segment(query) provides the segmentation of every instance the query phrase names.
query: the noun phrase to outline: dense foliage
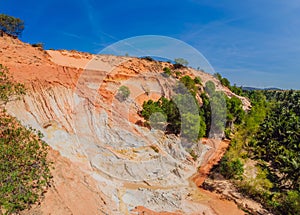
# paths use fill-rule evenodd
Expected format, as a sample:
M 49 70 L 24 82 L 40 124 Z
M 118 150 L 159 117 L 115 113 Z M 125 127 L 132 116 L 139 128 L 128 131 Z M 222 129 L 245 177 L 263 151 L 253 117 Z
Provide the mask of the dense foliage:
M 16 36 L 17 37 L 21 35 L 24 29 L 24 23 L 21 19 L 11 16 L 3 14 L 0 14 L 0 33 L 1 31 L 10 35 Z
M 166 77 L 172 76 L 178 80 L 173 89 L 175 95 L 170 99 L 162 97 L 157 101 L 150 100 L 143 103 L 143 109 L 140 113 L 150 124 L 151 127 L 157 127 L 158 124 L 165 124 L 165 126 L 158 126 L 162 129 L 165 129 L 166 133 L 172 133 L 180 136 L 190 141 L 195 141 L 204 136 L 217 137 L 223 137 L 225 127 L 231 127 L 234 122 L 240 123 L 244 115 L 241 102 L 237 97 L 228 98 L 223 92 L 217 91 L 215 85 L 212 81 L 208 81 L 205 86 L 205 91 L 203 91 L 202 81 L 199 77 L 195 77 L 194 79 L 187 75 L 182 75 L 178 70 L 174 71 L 167 67 L 163 69 L 163 75 Z M 160 120 L 160 122 L 155 122 L 152 120 Z M 201 97 L 202 103 L 198 103 Z M 226 110 L 226 106 L 230 107 Z M 162 121 L 166 118 L 165 122 Z
M 30 207 L 30 205 L 36 202 L 46 189 L 50 180 L 50 172 L 48 163 L 46 159 L 48 146 L 42 141 L 40 136 L 35 135 L 33 130 L 22 127 L 14 118 L 2 112 L 0 120 L 0 201 L 0 210 L 6 211 L 8 213 L 16 212 Z
M 46 159 L 48 146 L 41 140 L 41 135 L 38 131 L 37 134 L 33 129 L 22 127 L 17 120 L 6 113 L 4 107 L 0 111 L 0 195 L 0 214 L 11 214 L 30 207 L 30 205 L 36 202 L 44 192 L 49 183 L 51 175 L 49 169 L 49 164 Z M 12 82 L 8 76 L 7 69 L 0 65 L 0 99 L 3 104 L 25 93 L 24 85 Z
M 228 88 L 234 93 L 237 95 L 245 96 L 243 95 L 245 95 L 243 91 L 242 87 L 237 87 L 236 84 L 232 85 L 231 85 L 230 81 L 226 78 L 222 77 L 220 73 L 215 73 L 214 76 L 219 80 L 222 85 Z
M 259 201 L 267 208 L 276 214 L 300 214 L 300 194 L 299 190 L 300 162 L 300 105 L 300 92 L 294 91 L 250 91 L 244 92 L 251 100 L 252 104 L 252 108 L 250 112 L 246 114 L 238 126 L 232 140 L 231 146 L 219 165 L 218 169 L 226 178 L 239 179 L 243 179 L 234 181 L 239 189 L 245 194 Z M 243 163 L 249 163 L 250 160 L 255 161 L 256 174 L 255 178 L 246 174 L 241 177 L 241 172 L 236 168 L 230 168 L 238 159 Z
M 270 164 L 270 166 L 274 173 L 278 172 L 281 174 L 277 174 L 279 186 L 300 190 L 300 92 L 287 91 L 285 92 L 274 92 L 270 95 L 267 96 L 273 99 L 271 100 L 275 103 L 270 112 L 260 126 L 260 129 L 254 142 L 253 140 L 251 147 L 256 151 L 255 158 L 261 159 Z
M 225 133 L 228 138 L 231 138 L 231 146 L 215 170 L 220 172 L 224 177 L 233 181 L 241 192 L 258 201 L 275 214 L 300 214 L 300 110 L 300 91 L 245 91 L 235 85 L 231 86 L 229 81 L 218 73 L 214 75 L 220 82 L 224 86 L 228 88 L 237 95 L 246 96 L 251 100 L 252 106 L 251 110 L 245 113 L 241 107 L 241 102 L 237 97 L 226 98 L 226 104 L 227 108 Z M 207 127 L 211 128 L 211 117 L 220 115 L 220 113 L 212 113 L 213 109 L 209 110 L 209 106 L 214 107 L 218 104 L 212 104 L 214 94 L 216 96 L 214 82 L 206 82 L 206 94 L 201 94 L 203 105 L 205 120 Z M 255 166 L 249 172 L 249 166 L 253 165 L 254 162 Z
M 196 99 L 196 94 L 198 91 L 201 84 L 201 79 L 197 78 L 193 79 L 189 76 L 185 75 L 187 76 L 179 77 L 178 83 L 174 87 L 173 91 L 177 94 L 170 99 L 162 97 L 156 102 L 151 100 L 144 102 L 143 107 L 141 114 L 147 121 L 150 121 L 150 125 L 157 124 L 153 122 L 153 120 L 164 119 L 163 117 L 157 117 L 158 115 L 154 113 L 161 113 L 165 115 L 166 123 L 164 127 L 161 127 L 168 133 L 172 133 L 178 135 L 180 134 L 183 137 L 191 141 L 195 141 L 199 138 L 203 137 L 206 132 L 206 126 L 204 118 L 202 114 L 199 114 L 200 107 Z M 174 73 L 168 68 L 164 68 L 164 74 L 170 75 Z M 156 117 L 150 117 L 154 115 Z
M 251 110 L 244 112 L 241 100 L 234 96 L 229 98 L 222 92 L 216 91 L 215 84 L 211 81 L 207 81 L 203 91 L 201 80 L 182 75 L 166 68 L 164 72 L 178 79 L 178 83 L 173 89 L 176 95 L 171 99 L 162 98 L 156 102 L 151 100 L 144 103 L 141 115 L 147 120 L 158 111 L 163 117 L 155 117 L 166 121 L 168 132 L 177 134 L 193 141 L 200 137 L 205 136 L 214 138 L 225 131 L 226 137 L 231 139 L 231 146 L 215 170 L 220 172 L 224 177 L 233 181 L 241 192 L 258 201 L 275 214 L 300 214 L 300 91 L 245 91 L 235 85 L 231 86 L 229 81 L 219 74 L 215 74 L 222 84 L 238 95 L 247 96 L 250 100 L 252 105 Z M 194 109 L 193 103 L 197 104 L 197 111 L 193 113 Z M 199 95 L 203 103 L 198 104 Z M 199 131 L 197 137 L 192 135 Z M 252 170 L 248 171 L 251 166 Z

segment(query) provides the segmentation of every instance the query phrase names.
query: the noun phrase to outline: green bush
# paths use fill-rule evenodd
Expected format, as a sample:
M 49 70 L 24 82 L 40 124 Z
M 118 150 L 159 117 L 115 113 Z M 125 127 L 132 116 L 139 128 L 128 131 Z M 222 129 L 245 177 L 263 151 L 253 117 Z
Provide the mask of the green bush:
M 38 201 L 49 185 L 51 176 L 50 171 L 50 165 L 46 159 L 47 155 L 48 146 L 41 140 L 42 136 L 40 132 L 36 133 L 34 129 L 22 127 L 17 120 L 6 113 L 5 109 L 1 109 L 0 112 L 0 191 L 0 213 L 8 214 L 17 213 L 22 210 L 30 208 L 30 206 Z M 9 78 L 7 69 L 0 64 L 0 100 L 4 103 L 11 101 L 12 97 L 17 98 L 23 94 L 25 94 L 25 89 L 23 85 L 12 82 Z
M 164 113 L 160 112 L 155 112 L 153 113 L 152 113 L 149 119 L 150 127 L 158 130 L 163 130 L 166 125 L 167 119 L 166 115 Z
M 215 73 L 214 76 L 215 77 L 220 81 L 223 86 L 230 88 L 231 87 L 230 84 L 229 80 L 227 78 L 223 78 L 220 73 Z
M 202 82 L 201 78 L 199 77 L 195 77 L 194 79 L 194 83 L 197 84 L 201 84 Z
M 180 82 L 184 84 L 185 86 L 191 93 L 196 94 L 197 90 L 197 86 L 196 88 L 194 80 L 190 77 L 190 76 L 187 75 L 183 76 L 181 79 L 180 77 Z
M 118 100 L 122 102 L 126 100 L 130 95 L 130 91 L 128 87 L 126 86 L 121 86 L 118 90 L 116 97 Z
M 169 77 L 172 73 L 171 69 L 168 67 L 166 67 L 163 69 L 164 73 L 163 73 L 165 77 Z
M 9 78 L 9 74 L 8 69 L 1 64 L 0 65 L 0 103 L 6 104 L 7 102 L 11 100 L 20 98 L 20 96 L 25 94 L 25 88 L 23 84 L 17 83 L 12 82 L 10 76 Z
M 2 112 L 0 120 L 0 201 L 0 211 L 6 211 L 8 214 L 29 208 L 31 204 L 33 204 L 38 201 L 40 197 L 45 191 L 50 181 L 51 176 L 48 162 L 46 161 L 48 146 L 40 139 L 41 135 L 35 135 L 33 130 L 22 127 L 16 119 Z
M 181 72 L 177 71 L 175 72 L 176 78 L 178 78 L 183 74 Z
M 228 79 L 226 78 L 222 78 L 221 83 L 222 85 L 229 88 L 230 87 L 230 83 Z
M 280 208 L 282 212 L 288 215 L 300 214 L 300 192 L 295 190 L 291 190 L 284 194 L 282 199 L 281 202 L 281 208 Z
M 204 136 L 206 132 L 206 126 L 204 120 L 202 116 L 190 113 L 184 113 L 181 118 L 182 130 L 181 134 L 182 136 L 190 141 L 196 141 Z
M 242 175 L 244 171 L 243 164 L 240 159 L 231 159 L 225 155 L 222 159 L 220 163 L 220 172 L 225 178 L 230 179 L 237 179 L 241 178 Z
M 243 106 L 241 100 L 238 98 L 234 96 L 231 98 L 226 97 L 227 116 L 227 122 L 228 120 L 229 124 L 235 123 L 236 124 L 240 124 L 242 123 L 245 116 L 245 111 L 243 110 Z
M 141 116 L 142 116 L 147 120 L 149 120 L 151 115 L 154 113 L 163 113 L 163 109 L 162 111 L 160 104 L 157 102 L 152 101 L 154 100 L 148 100 L 148 101 L 143 103 L 143 110 L 141 112 Z
M 207 81 L 205 85 L 205 90 L 208 94 L 208 95 L 212 96 L 214 93 L 216 89 L 214 82 L 210 81 Z
M 180 82 L 175 85 L 174 89 L 175 93 L 180 94 L 189 94 L 189 93 L 193 95 L 193 97 L 195 97 L 198 89 L 197 88 L 194 81 L 190 76 L 186 75 L 180 78 Z
M 162 97 L 157 101 L 155 102 L 151 100 L 145 101 L 143 104 L 143 109 L 140 114 L 143 117 L 148 121 L 150 120 L 154 120 L 155 119 L 150 117 L 155 115 L 155 118 L 158 118 L 160 122 L 164 122 L 166 120 L 168 123 L 166 130 L 166 132 L 171 133 L 178 134 L 180 133 L 181 123 L 179 110 L 174 102 L 163 97 Z

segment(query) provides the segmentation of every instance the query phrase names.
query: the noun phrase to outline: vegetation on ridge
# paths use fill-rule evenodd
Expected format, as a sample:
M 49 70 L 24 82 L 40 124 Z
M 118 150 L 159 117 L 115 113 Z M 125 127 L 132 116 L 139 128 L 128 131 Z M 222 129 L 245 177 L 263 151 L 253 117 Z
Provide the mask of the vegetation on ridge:
M 163 76 L 167 78 L 171 76 L 178 80 L 173 88 L 174 96 L 169 99 L 162 97 L 157 101 L 145 101 L 143 105 L 143 109 L 140 113 L 150 125 L 157 124 L 152 121 L 166 119 L 166 122 L 161 121 L 160 123 L 165 123 L 165 126 L 161 127 L 167 133 L 177 134 L 191 142 L 197 141 L 199 138 L 210 135 L 215 136 L 223 136 L 225 127 L 230 127 L 234 123 L 240 123 L 244 115 L 241 101 L 235 97 L 229 98 L 222 92 L 216 91 L 214 83 L 209 80 L 203 88 L 201 78 L 197 77 L 193 79 L 187 75 L 183 75 L 177 70 L 173 70 L 167 67 L 163 68 Z M 157 114 L 154 113 L 160 113 L 166 117 L 150 117 Z M 198 103 L 201 97 L 202 103 Z
M 226 137 L 231 139 L 231 146 L 213 172 L 219 172 L 226 178 L 233 181 L 239 190 L 244 194 L 263 204 L 265 208 L 276 214 L 300 214 L 300 98 L 300 91 L 243 91 L 240 87 L 231 86 L 230 82 L 219 74 L 217 76 L 221 83 L 239 95 L 249 97 L 252 107 L 248 112 L 243 111 L 241 100 L 236 97 L 229 98 L 222 92 L 216 91 L 214 83 L 210 80 L 205 84 L 204 91 L 200 80 L 195 81 L 189 76 L 176 75 L 174 70 L 165 67 L 164 73 L 177 79 L 178 83 L 174 88 L 175 96 L 169 99 L 163 97 L 156 101 L 151 100 L 144 102 L 141 114 L 147 121 L 153 124 L 151 116 L 160 113 L 160 117 L 154 119 L 166 123 L 166 127 L 158 127 L 166 132 L 176 134 L 189 140 L 194 141 L 203 136 L 212 135 L 210 129 L 221 132 L 225 131 Z M 193 100 L 197 105 L 199 115 L 193 113 Z M 198 103 L 197 96 L 201 96 L 202 102 Z M 222 119 L 226 115 L 225 126 Z M 224 115 L 224 101 L 226 107 Z
M 243 91 L 242 94 L 247 96 L 251 101 L 252 105 L 251 111 L 248 112 L 240 122 L 239 125 L 235 125 L 234 133 L 231 137 L 231 146 L 215 170 L 215 172 L 220 172 L 224 177 L 233 181 L 241 192 L 258 201 L 275 214 L 300 214 L 300 147 L 299 143 L 300 139 L 300 91 Z M 248 166 L 254 162 L 254 169 L 256 173 L 253 176 Z
M 13 117 L 7 114 L 3 107 L 0 111 L 0 179 L 0 214 L 8 214 L 15 213 L 21 210 L 28 209 L 33 204 L 37 202 L 45 191 L 50 181 L 51 176 L 50 171 L 50 163 L 46 160 L 48 148 L 45 142 L 41 140 L 42 134 L 31 128 L 25 128 Z M 8 70 L 0 64 L 0 98 L 3 104 L 7 102 L 14 97 L 19 96 L 25 93 L 24 85 L 12 82 L 7 74 Z

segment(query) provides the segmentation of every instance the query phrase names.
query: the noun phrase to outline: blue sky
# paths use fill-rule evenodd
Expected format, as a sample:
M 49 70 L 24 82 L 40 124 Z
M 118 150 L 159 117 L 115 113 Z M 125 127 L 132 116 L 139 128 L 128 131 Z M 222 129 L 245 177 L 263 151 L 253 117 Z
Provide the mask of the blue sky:
M 26 0 L 0 0 L 0 12 L 19 17 L 25 21 L 26 26 L 21 39 L 28 43 L 44 42 L 45 48 L 64 49 L 73 49 L 95 53 L 114 43 L 127 38 L 143 35 L 158 35 L 171 37 L 185 42 L 200 51 L 207 59 L 217 72 L 228 78 L 233 83 L 244 86 L 267 87 L 275 87 L 300 89 L 300 1 L 296 0 L 283 1 L 279 0 L 246 0 L 242 1 L 234 0 L 184 0 L 180 1 L 162 0 L 143 1 L 139 0 L 118 1 L 76 0 L 46 0 L 42 1 Z

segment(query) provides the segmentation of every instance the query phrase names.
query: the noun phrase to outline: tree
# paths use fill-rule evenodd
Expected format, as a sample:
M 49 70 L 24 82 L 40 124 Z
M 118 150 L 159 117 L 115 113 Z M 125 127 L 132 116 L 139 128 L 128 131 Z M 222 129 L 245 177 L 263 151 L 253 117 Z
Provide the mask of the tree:
M 219 73 L 215 73 L 214 76 L 216 78 L 220 81 L 223 86 L 230 88 L 231 87 L 230 82 L 227 78 L 223 78 L 221 74 Z
M 228 179 L 236 178 L 240 178 L 244 172 L 244 166 L 240 159 L 239 158 L 235 159 L 232 159 L 225 155 L 222 159 L 220 163 L 220 171 L 223 176 Z
M 11 16 L 3 14 L 0 14 L 0 32 L 3 32 L 16 37 L 22 36 L 21 35 L 24 29 L 24 21 L 21 20 L 21 19 Z
M 175 85 L 174 91 L 179 94 L 186 94 L 190 93 L 194 96 L 195 96 L 197 91 L 197 86 L 196 88 L 194 80 L 189 76 L 187 75 L 180 78 L 180 82 Z
M 149 120 L 152 114 L 155 113 L 163 113 L 163 111 L 160 106 L 158 102 L 154 102 L 153 100 L 148 100 L 143 103 L 143 110 L 141 112 L 141 116 L 142 116 L 147 120 Z
M 226 115 L 227 111 L 226 106 L 226 96 L 223 92 L 219 91 L 217 91 L 210 95 L 211 120 L 210 132 L 209 133 L 211 138 L 219 137 L 223 136 L 225 128 L 226 120 Z
M 202 81 L 200 77 L 195 77 L 194 80 L 195 85 L 196 84 L 200 84 L 200 86 Z
M 274 172 L 281 172 L 278 182 L 279 186 L 286 187 L 293 189 L 300 189 L 300 147 L 299 143 L 300 135 L 300 114 L 299 110 L 300 100 L 300 93 L 298 93 L 289 91 L 280 93 L 272 94 L 273 99 L 277 100 L 271 109 L 264 122 L 260 126 L 260 128 L 256 136 L 256 140 L 254 146 L 257 159 L 261 159 L 269 163 Z
M 221 83 L 222 85 L 229 88 L 230 87 L 230 83 L 228 79 L 226 78 L 222 78 Z
M 193 114 L 189 112 L 185 113 L 183 113 L 181 119 L 182 129 L 181 134 L 182 136 L 190 141 L 195 141 L 199 138 L 200 122 L 200 116 L 196 114 Z
M 243 120 L 242 120 L 245 114 L 242 107 L 242 103 L 240 99 L 234 96 L 231 98 L 226 97 L 227 115 L 227 124 L 228 122 L 230 126 L 233 123 L 239 124 L 242 123 Z
M 220 81 L 222 80 L 222 75 L 219 73 L 215 73 L 214 76 L 216 78 Z
M 176 58 L 174 59 L 175 63 L 180 64 L 184 66 L 186 66 L 190 63 L 188 61 L 182 58 Z
M 216 88 L 214 82 L 210 81 L 207 81 L 205 85 L 205 91 L 209 94 L 207 95 L 212 96 L 214 93 Z

